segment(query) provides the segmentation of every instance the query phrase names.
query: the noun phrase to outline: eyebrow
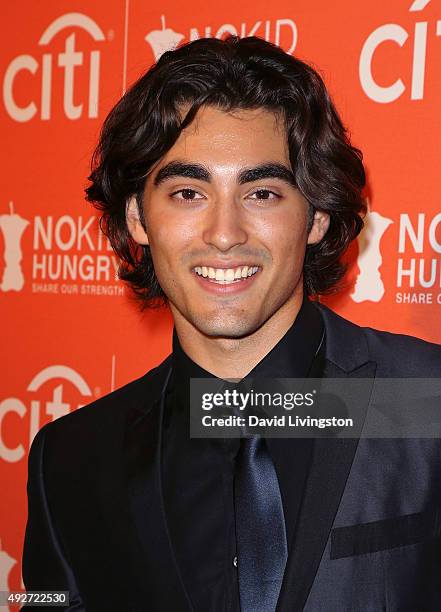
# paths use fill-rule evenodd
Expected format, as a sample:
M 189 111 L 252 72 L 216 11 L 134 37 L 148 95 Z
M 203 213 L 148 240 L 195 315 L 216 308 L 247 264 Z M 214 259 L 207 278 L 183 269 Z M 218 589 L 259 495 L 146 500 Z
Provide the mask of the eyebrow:
M 204 166 L 200 164 L 182 162 L 178 161 L 174 161 L 169 163 L 159 170 L 154 180 L 154 185 L 158 186 L 169 178 L 180 177 L 191 178 L 207 182 L 211 182 L 211 175 L 208 169 Z
M 238 175 L 238 182 L 240 185 L 259 180 L 273 178 L 279 179 L 285 182 L 291 186 L 296 187 L 296 183 L 294 175 L 291 169 L 284 165 L 277 162 L 267 162 L 251 168 L 245 168 L 240 171 Z M 156 187 L 168 179 L 178 177 L 182 177 L 189 178 L 211 183 L 212 179 L 212 175 L 208 168 L 202 164 L 177 161 L 172 161 L 159 170 L 153 181 Z
M 252 168 L 243 169 L 239 174 L 238 179 L 239 184 L 244 184 L 246 183 L 269 178 L 274 178 L 279 179 L 295 187 L 296 183 L 295 177 L 291 169 L 284 165 L 276 162 L 270 162 L 261 164 Z

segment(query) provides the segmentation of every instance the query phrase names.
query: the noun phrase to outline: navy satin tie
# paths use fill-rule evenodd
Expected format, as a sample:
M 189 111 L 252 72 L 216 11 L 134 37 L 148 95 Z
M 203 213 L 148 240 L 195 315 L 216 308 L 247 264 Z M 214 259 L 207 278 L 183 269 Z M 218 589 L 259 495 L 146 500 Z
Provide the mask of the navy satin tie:
M 235 493 L 236 530 L 240 603 L 242 612 L 275 612 L 288 554 L 284 515 L 277 475 L 264 438 L 254 436 L 241 439 L 241 446 L 237 458 L 234 487 Z

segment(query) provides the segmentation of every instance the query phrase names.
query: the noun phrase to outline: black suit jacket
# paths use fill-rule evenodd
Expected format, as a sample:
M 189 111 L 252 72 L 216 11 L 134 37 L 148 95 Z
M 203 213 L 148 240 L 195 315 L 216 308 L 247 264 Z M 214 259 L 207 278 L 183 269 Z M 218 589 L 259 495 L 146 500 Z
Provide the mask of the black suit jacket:
M 23 578 L 27 590 L 70 590 L 70 610 L 104 611 L 206 612 L 195 610 L 178 565 L 168 527 L 169 518 L 163 504 L 161 469 L 161 438 L 165 388 L 171 372 L 169 356 L 160 366 L 120 389 L 41 428 L 30 449 L 28 489 L 29 513 L 23 554 Z M 360 612 L 441 610 L 441 548 L 440 544 L 441 474 L 441 444 L 439 439 L 317 439 L 298 523 L 294 548 L 290 553 L 276 612 Z M 320 305 L 326 328 L 325 378 L 369 377 L 374 385 L 376 377 L 439 377 L 441 373 L 441 347 L 417 339 L 358 327 Z M 363 400 L 362 411 L 368 411 L 368 400 Z

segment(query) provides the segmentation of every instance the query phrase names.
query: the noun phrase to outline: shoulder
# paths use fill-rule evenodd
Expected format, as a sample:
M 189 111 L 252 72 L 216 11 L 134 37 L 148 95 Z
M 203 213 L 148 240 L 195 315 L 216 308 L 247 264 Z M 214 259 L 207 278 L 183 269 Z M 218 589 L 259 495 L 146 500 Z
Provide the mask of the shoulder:
M 103 443 L 104 438 L 110 440 L 115 436 L 120 436 L 124 427 L 129 414 L 146 413 L 150 411 L 160 393 L 170 366 L 170 356 L 159 365 L 138 378 L 87 405 L 82 407 L 43 426 L 37 434 L 31 447 L 30 456 L 43 453 L 43 446 L 49 446 L 60 451 L 64 448 L 67 451 L 80 453 L 88 446 L 95 446 Z
M 366 327 L 362 328 L 368 343 L 370 352 L 381 367 L 384 377 L 393 372 L 398 372 L 401 377 L 413 377 L 418 376 L 431 378 L 441 376 L 441 346 L 413 336 L 388 332 Z
M 319 307 L 325 321 L 327 337 L 330 341 L 333 355 L 337 361 L 342 354 L 349 357 L 351 350 L 357 348 L 358 352 L 362 351 L 366 353 L 367 358 L 377 363 L 377 375 L 386 377 L 391 376 L 398 377 L 441 377 L 441 345 L 408 335 L 389 332 L 368 327 L 362 327 L 342 317 L 321 303 Z

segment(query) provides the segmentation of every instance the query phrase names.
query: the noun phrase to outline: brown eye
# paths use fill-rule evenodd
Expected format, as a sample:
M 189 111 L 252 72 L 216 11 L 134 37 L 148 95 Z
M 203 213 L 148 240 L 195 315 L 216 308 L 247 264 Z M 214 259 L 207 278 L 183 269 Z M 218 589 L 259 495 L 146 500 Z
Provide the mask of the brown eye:
M 272 199 L 279 198 L 278 194 L 275 193 L 268 189 L 259 189 L 249 195 L 253 198 L 251 199 L 260 200 L 268 200 Z M 252 197 L 252 196 L 256 196 L 257 197 Z
M 181 192 L 183 199 L 187 199 L 191 200 L 195 198 L 196 192 L 193 190 L 189 189 L 185 189 L 181 191 Z
M 181 196 L 176 199 L 191 201 L 200 199 L 202 198 L 195 197 L 201 195 L 196 191 L 194 190 L 189 188 L 185 188 L 175 192 L 171 195 L 174 197 L 179 195 L 177 194 L 181 194 Z
M 269 199 L 270 193 L 268 190 L 258 190 L 256 193 L 257 198 L 260 199 Z
M 195 198 L 196 192 L 193 190 L 189 189 L 185 189 L 181 191 L 184 199 L 190 199 L 190 200 Z
M 183 189 L 179 189 L 170 195 L 177 200 L 184 200 L 188 202 L 192 202 L 195 200 L 200 200 L 204 197 L 194 189 L 187 188 Z

